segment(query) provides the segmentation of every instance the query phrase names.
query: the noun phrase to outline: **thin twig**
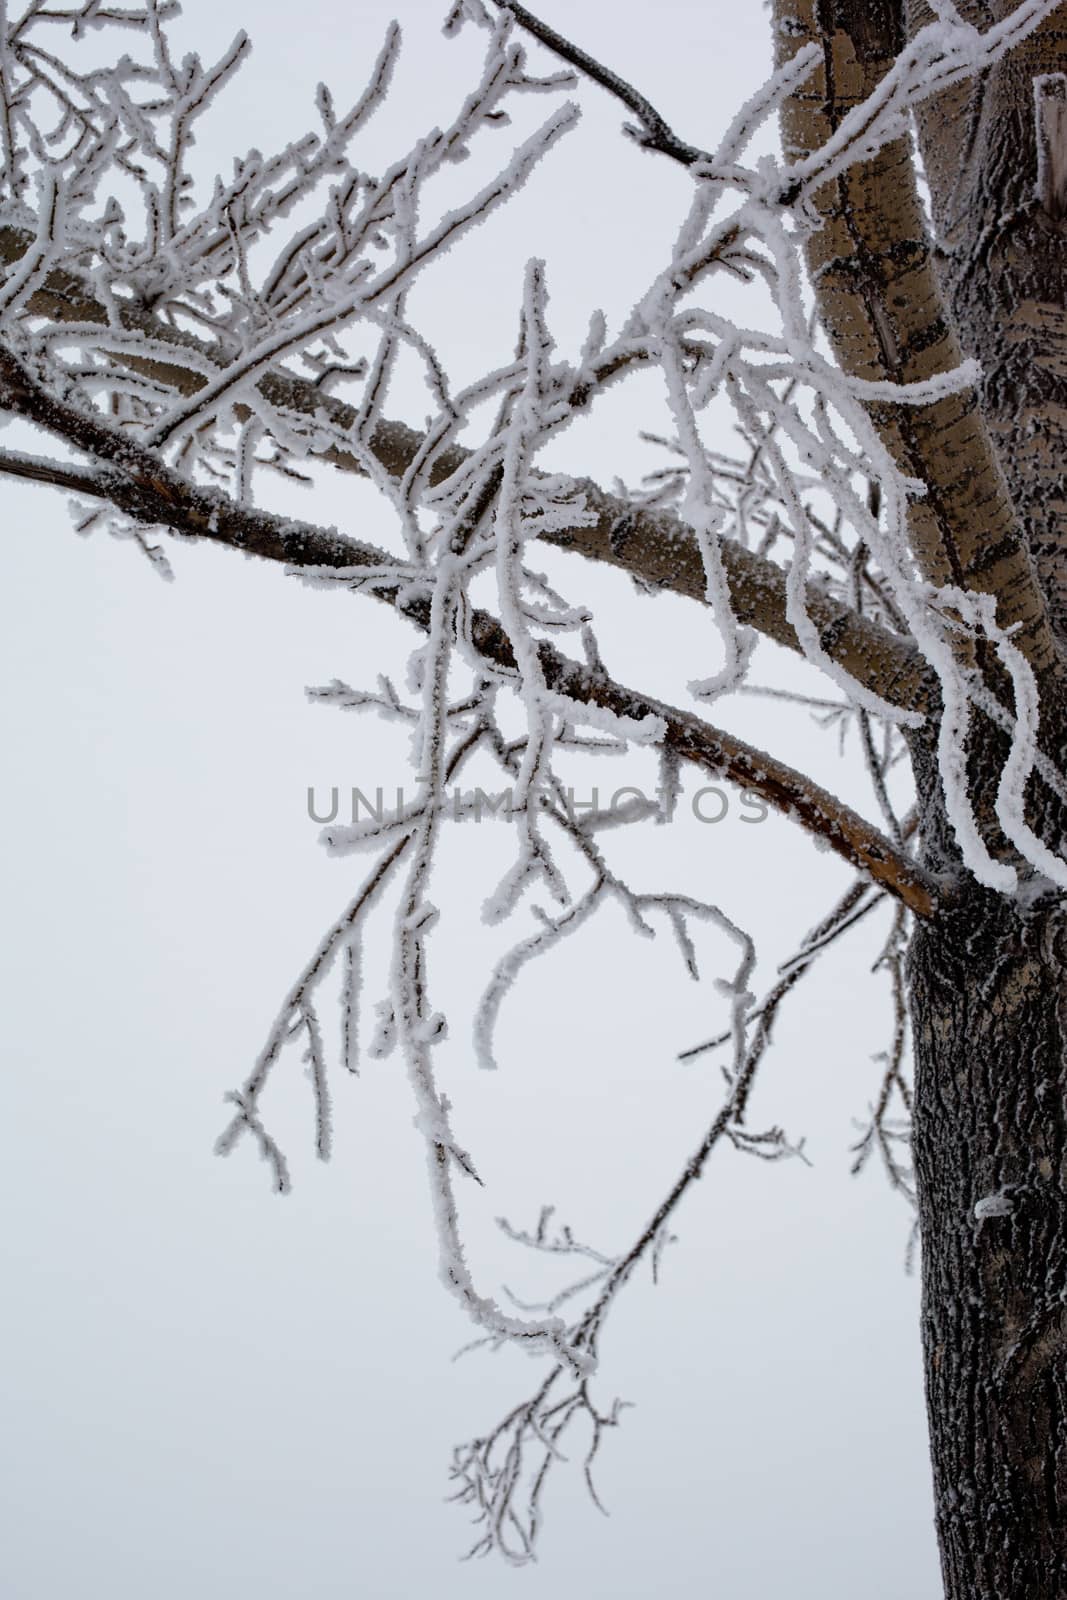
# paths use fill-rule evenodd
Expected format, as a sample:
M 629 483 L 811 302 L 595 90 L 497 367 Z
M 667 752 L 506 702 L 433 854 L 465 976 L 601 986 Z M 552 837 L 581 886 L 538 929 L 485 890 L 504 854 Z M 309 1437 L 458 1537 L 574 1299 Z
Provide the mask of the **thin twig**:
M 647 98 L 625 79 L 542 21 L 515 0 L 493 0 L 500 9 L 510 14 L 540 43 L 619 99 L 639 119 L 640 128 L 627 127 L 627 131 L 641 147 L 665 155 L 687 167 L 713 159 L 708 153 L 681 140 Z

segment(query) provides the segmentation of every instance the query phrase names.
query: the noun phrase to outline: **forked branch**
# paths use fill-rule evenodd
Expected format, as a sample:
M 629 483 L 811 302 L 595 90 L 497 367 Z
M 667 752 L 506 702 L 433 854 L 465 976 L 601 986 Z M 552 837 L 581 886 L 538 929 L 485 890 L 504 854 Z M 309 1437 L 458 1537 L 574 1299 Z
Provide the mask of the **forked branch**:
M 692 531 L 671 508 L 636 504 L 585 479 L 576 482 L 593 517 L 576 525 L 546 528 L 538 535 L 547 543 L 617 568 L 654 587 L 706 603 L 706 577 L 699 547 Z M 317 416 L 328 422 L 331 439 L 313 446 L 313 456 L 343 471 L 366 476 L 368 454 L 393 478 L 400 481 L 426 449 L 427 438 L 403 422 L 381 419 L 362 434 L 363 455 L 350 444 L 361 420 L 358 409 L 308 380 L 273 369 L 257 381 L 267 403 L 300 423 Z M 808 605 L 828 655 L 873 693 L 892 704 L 916 710 L 928 701 L 931 674 L 909 640 L 862 616 L 832 594 L 813 586 Z M 194 395 L 206 382 L 202 367 L 226 369 L 227 352 L 123 299 L 114 308 L 123 329 L 136 337 L 125 343 L 114 337 L 111 359 L 182 395 Z M 723 558 L 737 620 L 789 649 L 800 651 L 801 645 L 787 612 L 785 580 L 780 566 L 734 539 L 723 541 Z M 26 309 L 54 323 L 108 324 L 108 313 L 76 272 L 54 268 L 42 287 L 35 291 Z M 434 488 L 464 465 L 471 452 L 452 444 L 428 460 L 427 483 Z M 25 230 L 0 227 L 0 261 L 18 262 L 33 243 Z M 49 481 L 39 469 L 11 462 L 6 470 L 36 481 Z M 56 485 L 63 486 L 63 472 L 57 468 Z
M 166 464 L 156 452 L 134 442 L 95 416 L 54 397 L 13 354 L 0 349 L 0 405 L 91 456 L 99 464 L 82 470 L 58 467 L 52 479 L 66 489 L 105 500 L 141 523 L 216 542 L 298 568 L 338 571 L 424 628 L 430 625 L 430 603 L 410 581 L 418 575 L 389 553 L 323 529 L 241 505 L 220 490 L 199 488 Z M 922 916 L 932 916 L 939 899 L 938 885 L 888 839 L 832 795 L 781 762 L 695 716 L 624 687 L 596 669 L 573 662 L 544 642 L 539 651 L 547 687 L 553 692 L 632 721 L 662 722 L 664 743 L 680 758 L 759 794 Z M 516 664 L 511 642 L 498 621 L 483 611 L 474 613 L 469 637 L 485 660 L 511 674 Z M 48 481 L 51 464 L 32 457 L 0 453 L 0 472 Z

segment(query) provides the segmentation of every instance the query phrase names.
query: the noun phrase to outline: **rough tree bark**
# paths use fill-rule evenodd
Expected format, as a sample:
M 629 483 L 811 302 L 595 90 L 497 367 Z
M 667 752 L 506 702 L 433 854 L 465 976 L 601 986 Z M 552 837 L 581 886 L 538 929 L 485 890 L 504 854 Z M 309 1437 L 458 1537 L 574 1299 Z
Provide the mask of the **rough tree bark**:
M 936 1514 L 946 1600 L 1030 1600 L 1067 1595 L 1067 1324 L 1063 1289 L 1067 1279 L 1067 1139 L 1065 1059 L 1067 930 L 1060 898 L 1048 895 L 1026 910 L 972 885 L 950 911 L 915 931 L 910 952 L 909 988 L 915 1030 L 916 1092 L 913 1133 L 923 1244 L 922 1331 Z
M 923 1342 L 938 1532 L 947 1599 L 1067 1595 L 1067 1069 L 1067 943 L 1062 900 L 1048 893 L 1026 908 L 970 889 L 956 911 L 915 935 L 909 968 L 917 1057 L 915 1144 L 924 1243 Z M 1053 195 L 1039 193 L 1034 80 L 1067 68 L 1067 9 L 1062 8 L 985 80 L 932 102 L 918 124 L 938 243 L 938 273 L 961 344 L 983 364 L 981 402 L 1060 641 L 1067 614 L 1067 509 L 1063 477 L 1067 429 L 1067 235 Z M 1062 752 L 1063 703 L 1048 688 L 1043 700 Z M 1005 14 L 997 3 L 960 7 L 967 20 L 986 23 Z M 928 6 L 911 3 L 908 21 L 912 30 L 930 18 Z
M 931 749 L 924 738 L 912 742 L 926 864 L 956 884 L 935 918 L 917 920 L 907 963 L 917 1065 L 913 1131 L 923 1258 L 922 1334 L 937 1524 L 946 1600 L 1031 1600 L 1067 1596 L 1067 930 L 1062 897 L 1034 877 L 1016 902 L 982 889 L 965 875 L 941 809 Z M 934 241 L 923 221 L 908 144 L 903 139 L 823 190 L 818 202 L 825 224 L 809 241 L 809 261 L 828 332 L 847 371 L 907 378 L 943 369 L 960 349 L 982 363 L 977 403 L 957 397 L 909 416 L 886 406 L 876 418 L 899 463 L 934 487 L 911 528 L 916 552 L 931 577 L 998 594 L 1001 618 L 1021 622 L 1030 659 L 1041 679 L 1045 745 L 1062 759 L 1064 719 L 1060 653 L 1067 613 L 1067 502 L 1063 477 L 1067 428 L 1067 247 L 1059 169 L 1064 126 L 1055 109 L 1067 60 L 1067 6 L 1061 8 L 992 72 L 930 101 L 918 124 L 920 150 L 931 193 Z M 909 35 L 935 18 L 925 0 L 858 4 L 856 0 L 778 1 L 779 56 L 814 38 L 824 47 L 824 65 L 783 113 L 786 145 L 811 150 L 888 69 Z M 1000 736 L 989 725 L 975 730 L 970 761 L 979 790 L 988 793 L 1005 756 Z M 1064 819 L 1034 792 L 1031 808 L 1045 837 L 1060 844 Z M 998 0 L 959 5 L 963 19 L 987 28 L 1010 8 Z M 992 823 L 985 808 L 989 847 L 1011 856 Z M 1036 99 L 1054 102 L 1034 118 Z

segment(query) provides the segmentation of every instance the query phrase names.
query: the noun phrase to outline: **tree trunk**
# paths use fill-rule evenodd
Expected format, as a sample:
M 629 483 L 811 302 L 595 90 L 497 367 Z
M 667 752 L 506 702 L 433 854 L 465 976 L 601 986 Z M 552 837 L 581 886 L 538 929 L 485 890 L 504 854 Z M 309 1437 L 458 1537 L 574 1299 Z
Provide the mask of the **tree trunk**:
M 948 316 L 915 176 L 912 143 L 904 136 L 820 187 L 810 201 L 822 224 L 805 241 L 805 252 L 822 322 L 839 363 L 848 374 L 864 379 L 910 383 L 955 369 L 961 360 L 960 336 Z M 922 406 L 875 404 L 868 407 L 884 443 L 903 473 L 927 484 L 927 495 L 913 503 L 909 515 L 911 544 L 923 574 L 931 580 L 996 595 L 1000 626 L 1017 628 L 1015 642 L 1041 677 L 1054 670 L 1057 654 L 1045 603 L 978 393 L 968 390 Z M 849 112 L 875 91 L 897 57 L 904 35 L 904 0 L 775 0 L 776 58 L 781 65 L 806 46 L 817 45 L 823 58 L 782 107 L 783 145 L 787 156 L 809 156 L 833 135 Z
M 913 744 L 926 863 L 956 883 L 954 903 L 916 928 L 908 960 L 917 1067 L 913 1135 L 923 1252 L 922 1332 L 937 1521 L 946 1600 L 1067 1600 L 1067 903 L 1031 872 L 1017 901 L 982 890 L 964 873 L 944 818 L 928 729 Z M 935 239 L 928 238 L 905 138 L 825 186 L 814 199 L 823 224 L 806 245 L 824 326 L 845 371 L 905 381 L 955 364 L 961 346 L 985 371 L 979 395 L 916 409 L 874 408 L 874 418 L 897 461 L 931 488 L 912 516 L 912 545 L 926 575 L 997 594 L 999 618 L 1023 624 L 1016 636 L 1042 681 L 1042 744 L 1055 757 L 1065 748 L 1060 645 L 1067 636 L 1067 311 L 1067 79 L 1045 77 L 1067 72 L 1066 4 L 992 71 L 933 99 L 919 118 L 919 137 L 930 190 Z M 785 150 L 803 155 L 817 148 L 853 105 L 874 89 L 910 32 L 935 18 L 926 0 L 775 0 L 778 59 L 814 40 L 823 60 L 782 110 Z M 976 809 L 992 852 L 1011 856 L 994 819 L 993 797 L 1006 754 L 1004 737 L 981 722 L 972 729 L 971 772 Z M 1048 795 L 1031 786 L 1031 824 L 1056 849 L 1067 832 Z M 1009 12 L 1013 0 L 960 0 L 960 14 L 983 29 Z M 1053 99 L 1044 167 L 1039 166 L 1034 79 Z M 982 655 L 989 683 L 1006 693 Z
M 947 1600 L 1054 1600 L 1067 1594 L 1067 907 L 1055 892 L 1015 904 L 970 887 L 956 909 L 915 932 L 910 958 L 910 993 L 916 1048 L 915 1154 L 923 1245 L 923 1341 L 937 1524 Z M 1067 6 L 1063 6 L 991 73 L 934 99 L 919 118 L 920 145 L 930 186 L 941 283 L 961 345 L 983 364 L 982 404 L 1055 628 L 1062 639 L 1067 625 L 1067 523 L 1063 483 L 1067 237 L 1056 194 L 1040 190 L 1033 80 L 1067 68 Z M 1046 749 L 1063 750 L 1059 697 L 1048 692 L 1041 712 Z M 961 15 L 982 27 L 1006 14 L 1008 0 L 962 0 Z M 978 748 L 972 759 L 987 800 L 1004 752 Z M 926 0 L 909 0 L 909 31 L 932 19 Z M 1040 830 L 1055 846 L 1063 832 L 1062 818 L 1046 816 Z
M 916 928 L 908 961 L 916 1056 L 914 1143 L 922 1237 L 923 1281 L 922 1331 L 937 1523 L 947 1600 L 1060 1600 L 1067 1595 L 1067 1079 L 1067 911 L 1060 896 L 1051 893 L 1026 908 L 972 887 L 954 911 Z

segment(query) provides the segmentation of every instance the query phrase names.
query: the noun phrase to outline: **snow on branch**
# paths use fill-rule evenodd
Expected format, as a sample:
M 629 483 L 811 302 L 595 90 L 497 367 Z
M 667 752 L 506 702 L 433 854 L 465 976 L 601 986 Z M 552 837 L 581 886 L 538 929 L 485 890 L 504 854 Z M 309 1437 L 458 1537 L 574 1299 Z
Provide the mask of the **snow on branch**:
M 458 1494 L 483 1520 L 481 1547 L 526 1561 L 540 1532 L 542 1490 L 568 1428 L 585 1423 L 591 1459 L 620 1412 L 591 1391 L 606 1317 L 641 1262 L 656 1268 L 676 1209 L 719 1145 L 769 1160 L 801 1153 L 778 1127 L 752 1131 L 746 1111 L 779 1004 L 817 957 L 886 895 L 902 910 L 884 960 L 897 1005 L 884 1079 L 856 1160 L 878 1148 L 897 1187 L 907 1187 L 889 1113 L 907 1103 L 899 962 L 903 912 L 934 918 L 953 890 L 926 871 L 892 785 L 904 738 L 937 740 L 942 789 L 966 869 L 1001 893 L 1015 893 L 1019 874 L 978 814 L 968 769 L 968 730 L 975 713 L 1003 719 L 1010 739 L 994 807 L 1000 828 L 1026 869 L 1067 886 L 1067 869 L 1027 811 L 1034 786 L 1064 783 L 1041 739 L 1037 670 L 1026 638 L 986 592 L 929 570 L 911 544 L 917 509 L 934 496 L 888 445 L 880 418 L 965 402 L 978 374 L 956 359 L 933 371 L 846 371 L 825 358 L 803 269 L 818 189 L 887 146 L 925 96 L 986 68 L 1052 8 L 1032 0 L 984 35 L 963 26 L 950 5 L 817 146 L 791 161 L 745 161 L 752 134 L 819 69 L 820 51 L 800 48 L 726 127 L 714 152 L 685 145 L 640 91 L 511 1 L 458 0 L 448 24 L 478 23 L 485 48 L 478 80 L 445 127 L 431 129 L 376 177 L 355 160 L 353 142 L 388 90 L 401 41 L 391 27 L 361 95 L 346 111 L 319 85 L 313 130 L 270 155 L 251 150 L 201 194 L 186 159 L 197 128 L 246 58 L 243 34 L 211 65 L 171 46 L 176 6 L 0 16 L 0 411 L 53 441 L 57 459 L 17 449 L 0 452 L 0 472 L 75 495 L 83 531 L 101 522 L 158 558 L 149 529 L 218 542 L 283 564 L 303 582 L 372 597 L 417 629 L 404 699 L 384 675 L 371 687 L 335 681 L 311 696 L 347 714 L 370 711 L 406 728 L 416 793 L 363 823 L 328 825 L 323 841 L 336 857 L 371 852 L 371 871 L 287 992 L 217 1144 L 225 1154 L 248 1136 L 284 1192 L 290 1168 L 265 1114 L 268 1087 L 291 1048 L 308 1070 L 317 1156 L 331 1154 L 331 1063 L 355 1070 L 366 1019 L 364 948 L 370 917 L 388 927 L 389 970 L 367 1056 L 401 1056 L 426 1157 L 442 1281 L 490 1347 L 516 1346 L 549 1363 L 531 1398 L 455 1455 Z M 482 1067 L 499 1065 L 498 1014 L 530 962 L 582 931 L 610 903 L 641 940 L 667 932 L 693 982 L 719 950 L 717 1044 L 729 1046 L 725 1100 L 637 1240 L 615 1253 L 580 1244 L 571 1230 L 506 1228 L 515 1244 L 579 1264 L 581 1276 L 535 1307 L 488 1293 L 466 1255 L 460 1203 L 482 1187 L 446 1086 L 458 1031 Z M 410 291 L 462 236 L 494 219 L 578 127 L 577 108 L 565 100 L 446 210 L 434 180 L 474 149 L 491 151 L 516 97 L 560 94 L 574 78 L 530 72 L 517 24 L 628 106 L 638 143 L 683 165 L 692 186 L 654 272 L 617 328 L 595 307 L 577 349 L 556 347 L 547 259 L 531 259 L 518 283 L 520 339 L 474 375 L 447 372 Z M 618 832 L 671 818 L 686 764 L 762 798 L 861 874 L 858 884 L 808 938 L 760 1006 L 753 1000 L 754 941 L 730 907 L 686 884 L 637 883 L 616 861 Z M 627 684 L 634 663 L 607 666 L 581 563 L 540 572 L 534 542 L 584 553 L 705 603 L 670 663 L 678 694 L 719 701 L 745 691 L 759 631 L 789 646 L 830 681 L 831 697 L 793 696 L 859 745 L 884 832 L 806 775 L 685 707 Z M 435 991 L 435 945 L 449 912 L 437 903 L 437 868 L 452 824 L 479 809 L 483 763 L 504 778 L 513 854 L 482 908 L 486 924 L 523 920 L 489 971 L 467 1033 Z M 658 373 L 661 403 L 648 434 L 664 454 L 642 484 L 613 493 L 551 470 L 543 452 L 635 371 Z M 387 548 L 269 508 L 275 481 L 311 482 L 320 461 L 359 471 L 378 489 L 391 531 Z M 627 756 L 660 762 L 657 797 L 574 815 L 563 762 Z M 426 409 L 417 429 L 386 418 L 402 354 L 421 375 Z M 113 31 L 131 46 L 104 70 L 79 56 L 83 35 Z M 723 315 L 722 276 L 751 290 L 748 320 Z M 341 1024 L 335 1041 L 323 1002 L 339 966 Z M 640 661 L 643 598 L 631 633 Z
M 310 415 L 317 419 L 311 454 L 341 469 L 375 477 L 385 492 L 393 479 L 401 482 L 397 500 L 402 505 L 423 477 L 432 492 L 443 478 L 461 469 L 471 452 L 448 441 L 465 406 L 464 396 L 453 397 L 448 423 L 422 435 L 399 421 L 381 419 L 352 444 L 363 414 L 316 383 L 269 371 L 258 383 L 277 420 L 284 417 L 299 439 Z M 536 537 L 628 571 L 644 583 L 696 599 L 706 596 L 707 583 L 697 542 L 669 506 L 669 492 L 678 475 L 666 474 L 666 494 L 620 498 L 583 479 L 579 484 L 589 516 L 578 523 L 541 524 Z M 65 323 L 82 322 L 77 336 L 95 347 L 102 338 L 113 365 L 92 374 L 93 387 L 118 387 L 122 382 L 113 363 L 142 375 L 143 380 L 187 393 L 216 372 L 223 356 L 214 348 L 121 301 L 116 309 L 122 326 L 108 328 L 105 309 L 74 276 L 54 271 L 27 303 L 32 314 L 62 320 L 38 335 L 48 346 L 64 337 Z M 829 592 L 810 595 L 810 608 L 828 649 L 852 674 L 896 704 L 917 705 L 926 700 L 922 660 L 906 638 L 858 615 Z M 786 614 L 782 568 L 738 539 L 725 540 L 721 553 L 734 614 L 746 624 L 793 650 L 800 646 Z M 769 521 L 761 505 L 767 487 L 753 478 L 759 452 L 751 462 L 718 460 L 716 477 L 721 490 L 738 485 L 736 516 L 745 517 L 747 506 L 759 526 Z M 314 540 L 279 557 L 267 546 L 248 548 L 264 558 L 329 567 L 345 563 L 339 540 L 326 546 Z M 28 244 L 25 232 L 0 227 L 0 257 L 18 261 Z M 66 477 L 58 462 L 51 478 L 43 469 L 30 471 L 10 453 L 5 470 L 62 487 Z M 269 465 L 293 476 L 297 469 L 276 453 Z M 468 391 L 472 403 L 492 390 L 483 384 Z M 628 359 L 643 362 L 645 353 L 636 348 Z M 510 369 L 493 376 L 496 383 L 508 381 Z M 239 404 L 233 412 L 240 419 L 251 413 Z M 348 368 L 344 375 L 357 378 L 363 369 Z
M 603 1511 L 591 1472 L 607 1429 L 618 1425 L 624 1405 L 618 1398 L 603 1410 L 593 1392 L 595 1363 L 606 1320 L 640 1265 L 647 1262 L 655 1283 L 663 1250 L 674 1236 L 668 1231 L 682 1200 L 699 1180 L 712 1154 L 724 1141 L 740 1151 L 774 1161 L 801 1154 L 778 1128 L 754 1135 L 745 1123 L 745 1111 L 758 1067 L 758 1055 L 729 1077 L 728 1091 L 719 1110 L 674 1182 L 631 1245 L 613 1257 L 578 1241 L 567 1226 L 554 1235 L 547 1232 L 553 1208 L 544 1209 L 533 1234 L 514 1228 L 501 1218 L 501 1227 L 514 1241 L 537 1251 L 594 1264 L 547 1302 L 557 1309 L 584 1294 L 588 1302 L 568 1327 L 573 1349 L 590 1352 L 594 1370 L 572 1378 L 562 1363 L 553 1366 L 531 1396 L 512 1409 L 491 1430 L 455 1448 L 453 1458 L 454 1500 L 470 1509 L 479 1533 L 469 1555 L 496 1553 L 518 1566 L 535 1559 L 543 1520 L 542 1500 L 551 1471 L 568 1460 L 560 1441 L 584 1422 L 587 1444 L 582 1470 L 590 1496 Z M 502 1340 L 489 1340 L 492 1348 L 500 1348 Z

